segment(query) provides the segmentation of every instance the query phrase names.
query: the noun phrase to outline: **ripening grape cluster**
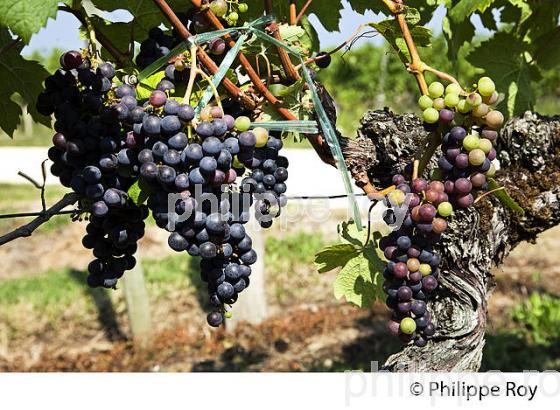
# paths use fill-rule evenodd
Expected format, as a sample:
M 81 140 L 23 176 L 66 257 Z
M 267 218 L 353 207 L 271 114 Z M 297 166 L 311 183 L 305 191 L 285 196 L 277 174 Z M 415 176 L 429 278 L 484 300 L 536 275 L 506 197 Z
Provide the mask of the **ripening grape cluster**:
M 384 290 L 387 295 L 386 305 L 394 312 L 388 326 L 391 332 L 405 342 L 412 342 L 422 348 L 436 331 L 426 301 L 438 285 L 440 256 L 432 247 L 441 241 L 448 226 L 447 219 L 453 215 L 455 209 L 466 208 L 473 205 L 478 193 L 488 188 L 487 178 L 491 177 L 497 172 L 493 162 L 496 157 L 496 151 L 493 144 L 498 135 L 497 131 L 504 121 L 503 114 L 489 107 L 498 101 L 498 96 L 491 78 L 483 77 L 479 81 L 474 92 L 466 93 L 456 84 L 450 84 L 445 88 L 439 81 L 429 85 L 429 93 L 418 100 L 423 112 L 424 121 L 428 124 L 438 123 L 438 133 L 442 134 L 441 148 L 442 154 L 438 159 L 438 168 L 431 172 L 431 181 L 418 177 L 407 183 L 403 175 L 394 175 L 392 182 L 397 188 L 386 197 L 385 204 L 389 208 L 384 218 L 386 223 L 395 229 L 380 241 L 380 245 L 388 262 L 384 272 Z
M 90 263 L 88 282 L 91 286 L 113 287 L 125 271 L 135 266 L 136 243 L 144 234 L 144 220 L 148 215 L 146 206 L 137 207 L 129 200 L 127 192 L 137 176 L 139 170 L 136 160 L 136 155 L 128 146 L 136 144 L 134 136 L 124 130 L 120 121 L 133 113 L 137 103 L 133 97 L 130 111 L 125 104 L 127 95 L 122 95 L 123 105 L 115 108 L 107 104 L 116 70 L 110 63 L 101 63 L 94 71 L 89 60 L 76 51 L 64 53 L 60 60 L 61 68 L 45 80 L 45 89 L 38 97 L 37 110 L 44 115 L 54 114 L 55 120 L 54 127 L 57 131 L 52 140 L 53 146 L 49 149 L 48 156 L 53 162 L 51 173 L 59 178 L 62 184 L 80 195 L 81 205 L 92 212 L 82 245 L 92 250 L 96 259 Z

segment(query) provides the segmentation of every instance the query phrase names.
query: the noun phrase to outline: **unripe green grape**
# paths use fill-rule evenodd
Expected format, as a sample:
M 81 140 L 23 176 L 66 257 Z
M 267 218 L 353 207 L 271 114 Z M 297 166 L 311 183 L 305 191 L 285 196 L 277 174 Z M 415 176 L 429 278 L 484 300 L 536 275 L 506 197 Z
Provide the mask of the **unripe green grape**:
M 492 111 L 491 111 L 487 114 L 485 119 L 488 126 L 495 129 L 499 128 L 503 123 L 504 121 L 504 117 L 503 115 L 500 111 L 494 110 Z
M 424 276 L 428 276 L 432 271 L 431 266 L 428 264 L 422 263 L 424 264 L 420 264 L 419 270 L 423 277 Z
M 445 89 L 445 94 L 460 94 L 462 90 L 460 86 L 461 85 L 459 85 L 455 83 L 449 83 Z
M 496 172 L 497 171 L 495 166 L 494 163 L 491 163 L 489 170 L 484 174 L 488 177 L 492 177 L 495 176 Z
M 483 138 L 481 140 L 480 138 L 479 146 L 478 148 L 482 150 L 485 154 L 488 154 L 492 148 L 493 147 L 492 143 L 489 139 Z
M 428 90 L 429 96 L 432 98 L 437 98 L 443 95 L 444 91 L 444 85 L 439 82 L 434 82 L 429 85 Z
M 440 97 L 433 100 L 433 108 L 434 108 L 439 111 L 445 108 L 445 103 L 444 99 Z
M 399 327 L 401 332 L 409 335 L 414 333 L 416 329 L 416 323 L 413 318 L 407 317 L 406 317 L 401 320 Z
M 492 95 L 485 97 L 483 97 L 483 102 L 489 105 L 493 105 L 494 104 L 498 101 L 499 97 L 499 95 L 495 90 L 493 94 L 492 92 Z
M 432 124 L 437 122 L 439 118 L 439 112 L 434 108 L 428 108 L 423 111 L 423 120 L 427 123 Z
M 469 163 L 474 166 L 479 166 L 483 164 L 486 158 L 486 155 L 482 149 L 476 148 L 469 152 Z
M 238 21 L 239 17 L 238 13 L 234 12 L 232 12 L 228 15 L 228 19 L 234 24 Z
M 446 217 L 450 216 L 453 212 L 453 207 L 451 203 L 447 202 L 443 202 L 438 205 L 437 210 L 440 216 Z
M 231 311 L 228 311 L 224 313 L 224 317 L 227 319 L 233 318 L 231 317 L 233 316 Z
M 475 107 L 481 104 L 482 103 L 482 99 L 481 95 L 475 92 L 473 92 L 468 95 L 466 100 L 468 105 L 472 106 L 470 107 Z
M 463 140 L 463 146 L 467 151 L 471 151 L 478 148 L 480 143 L 480 139 L 477 135 L 471 134 L 466 136 Z
M 482 103 L 477 106 L 473 108 L 472 113 L 473 116 L 476 117 L 480 118 L 485 116 L 489 112 L 489 108 L 487 104 Z
M 248 11 L 248 4 L 244 3 L 239 3 L 238 8 L 238 9 L 240 13 L 244 13 Z
M 210 10 L 218 17 L 222 17 L 226 14 L 228 10 L 228 6 L 226 1 L 224 0 L 213 0 L 210 4 Z
M 490 96 L 494 93 L 495 89 L 495 85 L 493 81 L 488 77 L 483 77 L 479 79 L 478 84 L 478 92 L 483 96 Z
M 468 113 L 471 109 L 472 108 L 468 105 L 467 100 L 463 99 L 461 99 L 457 105 L 457 109 L 459 112 L 460 113 L 464 114 Z
M 398 205 L 402 205 L 404 202 L 406 195 L 404 192 L 399 189 L 397 189 L 393 191 L 388 195 L 388 198 L 391 204 Z
M 256 137 L 256 144 L 255 146 L 259 148 L 266 146 L 268 139 L 268 132 L 269 131 L 264 128 L 261 127 L 257 127 L 252 130 L 253 133 Z
M 251 123 L 251 119 L 245 116 L 241 116 L 236 119 L 235 120 L 234 125 L 235 129 L 241 132 L 244 132 L 249 130 Z
M 418 103 L 419 107 L 423 110 L 427 110 L 425 109 L 430 108 L 433 106 L 433 102 L 431 98 L 427 95 L 423 95 L 419 98 Z
M 456 107 L 458 104 L 460 100 L 459 95 L 455 93 L 450 93 L 446 95 L 444 101 L 446 106 L 449 107 Z

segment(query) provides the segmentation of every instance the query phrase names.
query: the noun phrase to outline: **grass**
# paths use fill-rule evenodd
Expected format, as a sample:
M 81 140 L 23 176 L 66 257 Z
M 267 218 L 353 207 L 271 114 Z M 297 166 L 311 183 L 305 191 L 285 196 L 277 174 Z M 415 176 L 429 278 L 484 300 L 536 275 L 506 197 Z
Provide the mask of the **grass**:
M 535 370 L 542 371 L 560 368 L 560 298 L 546 294 L 533 293 L 525 303 L 512 309 L 509 313 L 510 325 L 504 328 L 488 334 L 483 357 L 482 370 L 520 371 L 527 370 Z
M 40 191 L 30 184 L 0 184 L 0 214 L 16 213 L 30 211 L 41 211 L 41 204 Z M 61 199 L 64 194 L 68 192 L 68 189 L 60 186 L 47 186 L 45 193 L 45 200 L 48 207 Z M 69 215 L 62 215 L 53 217 L 50 221 L 42 225 L 39 229 L 44 232 L 52 231 L 66 225 L 72 221 Z M 31 218 L 19 218 L 15 219 L 4 219 L 0 220 L 0 232 L 5 232 L 14 227 L 28 222 Z

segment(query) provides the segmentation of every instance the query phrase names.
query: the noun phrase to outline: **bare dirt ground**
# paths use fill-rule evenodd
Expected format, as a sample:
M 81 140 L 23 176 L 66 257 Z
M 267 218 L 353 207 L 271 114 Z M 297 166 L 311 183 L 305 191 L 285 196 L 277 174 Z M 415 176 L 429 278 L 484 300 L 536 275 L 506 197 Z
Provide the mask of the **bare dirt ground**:
M 298 285 L 303 291 L 279 297 L 276 290 L 287 280 L 282 272 L 266 279 L 272 316 L 258 327 L 242 324 L 234 331 L 209 329 L 205 324 L 204 305 L 194 289 L 171 289 L 151 300 L 155 336 L 151 347 L 144 350 L 134 349 L 129 337 L 128 321 L 121 294 L 99 303 L 99 316 L 84 316 L 79 302 L 69 308 L 54 322 L 21 305 L 17 326 L 27 330 L 16 337 L 10 334 L 11 323 L 0 323 L 0 371 L 323 371 L 346 369 L 369 369 L 371 360 L 382 361 L 391 353 L 399 349 L 398 343 L 389 336 L 383 327 L 388 313 L 383 305 L 377 304 L 370 310 L 361 310 L 335 300 L 330 289 L 334 274 L 318 275 L 310 264 L 296 267 L 296 273 L 302 277 Z M 557 279 L 560 272 L 560 227 L 543 234 L 535 244 L 524 244 L 515 249 L 502 267 L 495 269 L 497 285 L 489 305 L 490 331 L 507 323 L 507 311 L 524 300 L 529 293 L 543 289 L 560 296 L 560 285 Z M 83 269 L 91 258 L 89 252 L 80 246 L 83 224 L 74 223 L 60 232 L 41 233 L 0 248 L 1 279 L 32 275 L 47 269 L 66 267 Z M 143 258 L 160 258 L 170 253 L 166 244 L 166 235 L 156 228 L 150 228 L 141 246 Z M 327 242 L 336 238 L 334 224 L 305 224 L 292 227 L 287 233 L 272 231 L 272 235 L 280 237 L 301 229 L 325 234 Z

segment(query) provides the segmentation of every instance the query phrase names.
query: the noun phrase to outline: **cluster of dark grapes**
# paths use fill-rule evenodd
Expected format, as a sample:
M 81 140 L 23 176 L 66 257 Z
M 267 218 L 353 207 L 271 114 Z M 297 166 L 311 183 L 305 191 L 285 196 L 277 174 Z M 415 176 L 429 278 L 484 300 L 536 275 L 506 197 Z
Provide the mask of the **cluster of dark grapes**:
M 92 249 L 96 259 L 90 264 L 88 282 L 93 286 L 114 287 L 118 278 L 122 276 L 125 270 L 132 268 L 136 262 L 133 256 L 136 250 L 136 243 L 144 234 L 144 220 L 147 216 L 146 209 L 135 207 L 129 198 L 127 192 L 137 176 L 139 170 L 136 159 L 136 153 L 128 147 L 136 145 L 134 136 L 125 132 L 121 123 L 136 115 L 136 100 L 132 95 L 136 93 L 131 87 L 112 90 L 112 80 L 115 75 L 115 69 L 111 63 L 101 63 L 94 70 L 91 62 L 75 50 L 62 55 L 60 60 L 61 68 L 45 80 L 45 89 L 38 97 L 37 110 L 45 115 L 54 114 L 55 120 L 54 127 L 56 131 L 48 155 L 53 162 L 51 173 L 59 178 L 62 184 L 80 195 L 81 206 L 92 214 L 83 243 L 86 248 Z M 117 105 L 113 103 L 114 98 L 121 99 Z
M 439 122 L 444 131 L 441 148 L 442 154 L 438 159 L 438 168 L 431 172 L 431 181 L 421 178 L 414 178 L 409 185 L 402 175 L 395 175 L 392 180 L 397 189 L 385 197 L 385 203 L 389 208 L 384 218 L 387 224 L 396 228 L 390 234 L 382 239 L 380 245 L 388 262 L 384 272 L 384 289 L 387 294 L 386 304 L 393 312 L 389 325 L 390 332 L 405 342 L 413 341 L 416 346 L 423 347 L 435 332 L 431 314 L 427 309 L 426 300 L 438 285 L 440 257 L 433 248 L 441 239 L 448 226 L 447 218 L 453 214 L 455 208 L 466 208 L 474 204 L 478 192 L 488 188 L 487 177 L 492 177 L 497 171 L 492 161 L 497 157 L 493 142 L 498 137 L 497 129 L 503 124 L 503 115 L 498 111 L 489 109 L 489 104 L 497 103 L 498 97 L 494 84 L 489 78 L 483 76 L 478 83 L 477 90 L 469 94 L 463 100 L 459 95 L 461 88 L 455 84 L 450 84 L 445 90 L 440 82 L 429 85 L 429 94 L 420 98 L 419 103 L 424 110 L 424 119 L 427 124 Z M 458 125 L 457 111 L 463 116 L 463 125 Z

